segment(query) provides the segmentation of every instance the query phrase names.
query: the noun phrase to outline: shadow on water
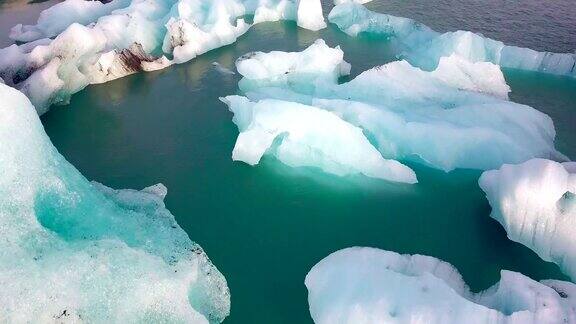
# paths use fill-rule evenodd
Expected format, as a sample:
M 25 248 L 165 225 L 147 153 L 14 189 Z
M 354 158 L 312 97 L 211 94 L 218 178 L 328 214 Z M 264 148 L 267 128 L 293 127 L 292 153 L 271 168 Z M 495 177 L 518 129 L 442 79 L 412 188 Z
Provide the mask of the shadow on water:
M 323 38 L 331 46 L 340 45 L 345 53 L 345 59 L 352 64 L 352 75 L 395 59 L 395 53 L 388 42 L 367 37 L 350 38 L 332 25 L 318 33 L 298 29 L 293 22 L 258 24 L 236 43 L 207 53 L 190 62 L 157 72 L 137 74 L 104 84 L 91 86 L 72 97 L 70 105 L 54 108 L 42 117 L 47 132 L 57 149 L 87 177 L 116 188 L 140 188 L 160 182 L 168 186 L 167 206 L 192 239 L 200 244 L 227 279 L 232 293 L 232 312 L 227 323 L 310 323 L 304 277 L 311 267 L 331 252 L 355 245 L 376 247 L 403 253 L 432 255 L 451 263 L 457 267 L 473 290 L 478 291 L 496 283 L 501 269 L 519 271 L 535 279 L 564 277 L 553 264 L 544 262 L 528 249 L 507 239 L 503 228 L 489 216 L 490 208 L 477 184 L 480 171 L 460 170 L 448 174 L 418 165 L 410 165 L 417 172 L 420 183 L 413 186 L 394 184 L 358 176 L 341 178 L 324 174 L 312 168 L 290 168 L 267 156 L 256 168 L 232 161 L 230 157 L 238 131 L 231 120 L 232 115 L 217 97 L 236 93 L 240 75 L 221 74 L 211 64 L 215 61 L 227 68 L 233 68 L 235 59 L 249 51 L 302 50 L 318 38 Z M 558 131 L 558 148 L 570 157 L 576 157 L 574 142 L 575 81 L 566 79 L 506 71 L 506 77 L 513 90 L 511 99 L 540 109 L 552 117 Z

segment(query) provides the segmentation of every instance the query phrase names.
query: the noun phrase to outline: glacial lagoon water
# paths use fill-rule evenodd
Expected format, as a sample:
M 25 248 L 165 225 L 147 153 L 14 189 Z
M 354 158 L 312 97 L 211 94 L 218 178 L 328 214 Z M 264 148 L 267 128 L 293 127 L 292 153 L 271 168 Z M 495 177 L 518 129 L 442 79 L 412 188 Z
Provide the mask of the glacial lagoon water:
M 292 169 L 269 157 L 255 167 L 231 161 L 231 153 L 238 131 L 231 119 L 232 115 L 218 97 L 237 93 L 238 75 L 223 74 L 213 67 L 212 61 L 231 69 L 236 58 L 249 51 L 302 50 L 318 38 L 323 38 L 331 46 L 340 45 L 352 67 L 352 75 L 395 59 L 395 55 L 385 41 L 368 37 L 350 38 L 332 25 L 317 33 L 297 28 L 292 22 L 258 24 L 236 43 L 203 55 L 190 62 L 157 72 L 137 74 L 104 84 L 90 86 L 72 97 L 70 105 L 55 107 L 41 118 L 47 133 L 60 152 L 88 178 L 115 188 L 141 188 L 160 182 L 168 187 L 167 206 L 185 231 L 206 250 L 213 262 L 226 277 L 232 296 L 232 309 L 226 323 L 310 323 L 304 277 L 313 265 L 331 252 L 355 245 L 368 246 L 405 253 L 430 255 L 454 264 L 474 291 L 485 289 L 498 280 L 500 269 L 519 271 L 535 279 L 551 278 L 566 279 L 555 265 L 543 261 L 528 248 L 508 240 L 502 227 L 489 216 L 490 207 L 477 183 L 480 171 L 462 170 L 446 173 L 417 165 L 409 165 L 418 173 L 420 183 L 414 186 L 389 183 L 360 176 L 342 178 L 322 173 L 314 169 Z M 555 10 L 531 0 L 515 12 L 512 5 L 489 0 L 483 5 L 452 0 L 424 1 L 390 1 L 377 0 L 367 5 L 372 10 L 414 18 L 440 31 L 462 29 L 476 31 L 510 44 L 566 53 L 576 48 L 576 16 L 571 1 L 557 1 Z M 552 116 L 557 132 L 556 147 L 573 160 L 576 155 L 576 79 L 505 70 L 505 77 L 512 89 L 510 100 L 529 105 Z M 325 15 L 331 7 L 327 1 L 324 6 Z M 543 24 L 541 13 L 547 14 Z

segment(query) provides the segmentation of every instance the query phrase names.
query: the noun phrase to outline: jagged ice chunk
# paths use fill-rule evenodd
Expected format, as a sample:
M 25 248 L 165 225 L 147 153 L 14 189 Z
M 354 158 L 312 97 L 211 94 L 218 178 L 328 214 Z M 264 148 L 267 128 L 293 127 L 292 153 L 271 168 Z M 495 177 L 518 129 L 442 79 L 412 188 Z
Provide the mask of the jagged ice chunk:
M 239 160 L 252 165 L 258 164 L 262 156 L 269 151 L 281 161 L 290 166 L 307 166 L 318 167 L 326 172 L 341 175 L 360 173 L 370 177 L 399 182 L 416 183 L 416 176 L 411 169 L 393 160 L 385 160 L 363 135 L 362 130 L 342 120 L 332 113 L 310 106 L 278 100 L 264 100 L 254 103 L 242 96 L 229 96 L 222 99 L 234 114 L 234 121 L 240 132 L 232 154 L 233 160 Z M 276 147 L 272 147 L 275 140 L 281 141 Z
M 568 274 L 572 279 L 576 279 L 576 162 L 560 163 L 542 159 L 534 159 L 518 165 L 504 165 L 498 170 L 485 171 L 479 180 L 480 187 L 484 190 L 492 208 L 491 216 L 502 224 L 509 238 L 526 246 L 533 250 L 543 259 L 558 264 L 564 273 Z

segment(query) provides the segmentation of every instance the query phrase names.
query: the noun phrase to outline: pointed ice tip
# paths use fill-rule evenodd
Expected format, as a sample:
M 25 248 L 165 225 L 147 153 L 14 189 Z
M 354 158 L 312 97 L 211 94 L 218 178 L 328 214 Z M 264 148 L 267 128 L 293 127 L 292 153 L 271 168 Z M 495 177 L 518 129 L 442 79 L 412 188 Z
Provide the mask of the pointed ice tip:
M 419 182 L 417 178 L 416 174 L 413 170 L 408 167 L 406 167 L 407 171 L 402 180 L 400 181 L 408 184 L 416 184 Z

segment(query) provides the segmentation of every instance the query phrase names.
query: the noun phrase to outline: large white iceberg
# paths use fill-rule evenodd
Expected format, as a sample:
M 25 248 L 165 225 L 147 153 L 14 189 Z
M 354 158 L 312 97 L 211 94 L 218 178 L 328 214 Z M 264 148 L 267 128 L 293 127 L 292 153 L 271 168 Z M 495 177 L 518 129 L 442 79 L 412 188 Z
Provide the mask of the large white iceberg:
M 486 291 L 476 294 L 471 292 L 456 269 L 452 265 L 432 257 L 417 255 L 402 255 L 392 252 L 371 248 L 354 247 L 338 251 L 325 258 L 313 267 L 306 277 L 305 282 L 308 289 L 308 298 L 311 316 L 316 324 L 336 324 L 407 323 L 539 323 L 576 323 L 576 285 L 568 282 L 553 280 L 535 281 L 519 273 L 503 270 L 500 281 Z
M 220 322 L 228 315 L 230 307 L 230 294 L 224 277 L 212 264 L 202 249 L 190 240 L 164 205 L 165 187 L 160 184 L 141 190 L 115 190 L 87 180 L 57 152 L 44 131 L 36 112 L 28 99 L 15 89 L 0 84 L 0 287 L 0 322 L 9 323 L 42 322 L 86 322 L 101 323 L 174 322 L 199 323 Z
M 361 129 L 346 122 L 330 112 L 311 106 L 279 100 L 263 100 L 255 103 L 242 96 L 229 96 L 222 99 L 234 114 L 234 121 L 240 132 L 231 157 L 255 166 L 266 152 L 272 152 L 281 162 L 294 167 L 305 166 L 318 167 L 327 172 L 339 175 L 362 173 L 367 176 L 398 182 L 417 183 L 415 173 L 409 168 L 396 161 L 384 159 L 365 137 Z M 275 140 L 281 142 L 273 148 Z
M 572 278 L 576 280 L 576 162 L 560 163 L 542 159 L 534 159 L 519 165 L 504 165 L 498 170 L 485 171 L 479 180 L 480 187 L 485 191 L 492 208 L 491 216 L 500 222 L 505 229 L 509 238 L 526 246 L 533 250 L 543 259 L 558 264 L 562 270 Z
M 270 99 L 294 102 L 333 112 L 346 121 L 363 129 L 366 136 L 378 149 L 385 159 L 416 162 L 447 171 L 457 168 L 468 168 L 485 170 L 496 168 L 505 163 L 519 163 L 535 157 L 564 159 L 554 148 L 555 130 L 551 119 L 546 115 L 530 107 L 514 103 L 506 100 L 509 89 L 499 68 L 495 64 L 484 62 L 472 63 L 456 55 L 442 58 L 437 68 L 430 73 L 414 67 L 405 61 L 394 62 L 365 71 L 349 82 L 338 84 L 339 77 L 348 74 L 350 67 L 343 59 L 343 53 L 338 47 L 330 48 L 320 39 L 302 52 L 292 53 L 273 52 L 267 53 L 251 53 L 240 58 L 237 63 L 237 71 L 244 77 L 239 83 L 240 90 L 253 102 Z
M 360 4 L 349 1 L 333 8 L 328 17 L 329 21 L 335 24 L 343 31 L 352 36 L 364 33 L 376 34 L 389 39 L 392 45 L 396 47 L 401 56 L 414 65 L 429 70 L 435 69 L 441 57 L 456 54 L 472 62 L 492 62 L 503 67 L 576 77 L 576 53 L 562 53 L 538 52 L 531 49 L 506 45 L 502 42 L 490 39 L 478 34 L 466 31 L 439 33 L 422 24 L 411 19 L 373 12 L 369 10 Z
M 252 26 L 244 20 L 244 16 L 253 15 L 254 23 L 281 20 L 295 20 L 301 27 L 316 30 L 326 27 L 319 0 L 133 0 L 117 0 L 104 4 L 97 1 L 67 0 L 48 9 L 42 13 L 36 25 L 23 26 L 19 25 L 12 29 L 11 37 L 16 40 L 29 42 L 21 45 L 13 45 L 0 50 L 0 77 L 7 84 L 20 90 L 27 95 L 40 113 L 45 112 L 51 104 L 66 103 L 72 94 L 82 89 L 89 84 L 106 82 L 135 72 L 157 70 L 173 64 L 186 62 L 210 50 L 233 43 Z

